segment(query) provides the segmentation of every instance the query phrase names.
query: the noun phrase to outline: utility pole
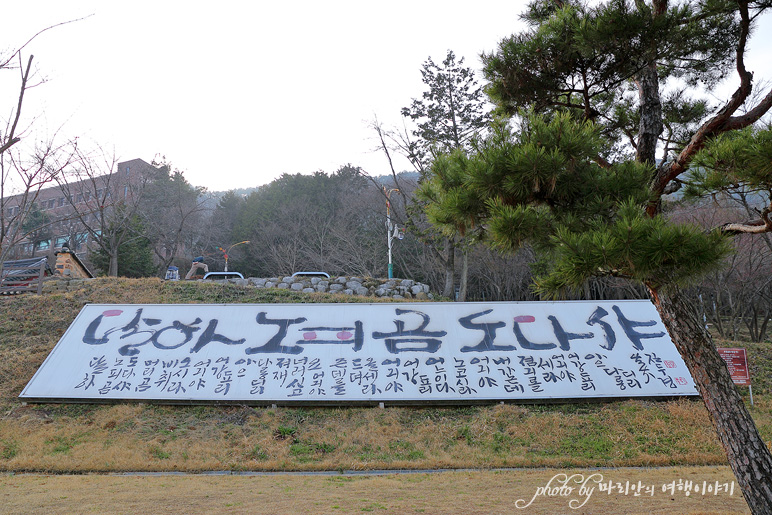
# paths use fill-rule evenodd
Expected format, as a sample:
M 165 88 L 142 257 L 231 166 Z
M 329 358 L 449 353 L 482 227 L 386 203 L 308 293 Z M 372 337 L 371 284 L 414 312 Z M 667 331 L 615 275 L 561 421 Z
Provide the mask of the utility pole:
M 390 215 L 390 196 L 392 192 L 399 191 L 399 189 L 395 188 L 386 190 L 385 185 L 383 188 L 387 198 L 387 235 L 388 257 L 388 278 L 393 279 L 392 245 L 392 241 L 394 237 L 394 233 L 396 232 L 396 226 L 392 226 Z

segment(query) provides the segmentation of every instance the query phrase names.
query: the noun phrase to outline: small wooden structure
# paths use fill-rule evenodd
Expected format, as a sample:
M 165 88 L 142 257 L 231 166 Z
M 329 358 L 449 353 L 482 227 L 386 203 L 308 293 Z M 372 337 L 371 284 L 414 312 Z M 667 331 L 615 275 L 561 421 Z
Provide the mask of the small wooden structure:
M 42 293 L 43 278 L 47 275 L 51 275 L 52 271 L 48 264 L 47 257 L 31 258 L 4 262 L 0 274 L 0 294 L 15 294 L 29 292 L 33 292 Z
M 55 253 L 56 258 L 55 269 L 54 273 L 58 276 L 69 278 L 92 278 L 95 276 L 78 257 L 75 253 L 65 246 Z

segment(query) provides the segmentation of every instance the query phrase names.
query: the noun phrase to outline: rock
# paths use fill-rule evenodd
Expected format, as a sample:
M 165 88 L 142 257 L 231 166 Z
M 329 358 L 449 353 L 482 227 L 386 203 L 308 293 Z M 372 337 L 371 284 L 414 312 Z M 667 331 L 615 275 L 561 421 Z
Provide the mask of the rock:
M 334 282 L 338 284 L 345 285 L 348 280 L 346 277 L 342 276 L 335 278 Z
M 354 293 L 355 292 L 351 289 L 346 289 L 341 292 L 342 293 L 348 295 L 353 295 Z
M 282 282 L 289 284 L 291 284 L 295 282 L 297 280 L 293 277 L 291 276 L 287 276 L 282 278 Z
M 412 287 L 415 283 L 415 281 L 407 279 L 405 279 L 401 281 L 400 286 L 402 286 L 406 288 L 408 288 Z
M 265 287 L 267 280 L 263 278 L 255 278 L 249 277 L 249 282 L 253 285 L 257 287 Z
M 295 282 L 290 285 L 290 288 L 294 291 L 300 291 L 304 289 L 304 287 L 302 283 L 299 283 Z
M 316 290 L 314 288 L 308 287 L 309 288 L 304 288 L 302 289 L 302 293 L 314 293 Z
M 276 288 L 281 289 L 289 289 L 290 285 L 284 282 L 282 282 L 278 284 L 277 283 Z
M 362 283 L 358 281 L 352 280 L 345 282 L 345 284 L 346 288 L 351 289 L 356 289 L 362 287 Z
M 312 286 L 316 286 L 321 282 L 321 278 L 319 277 L 312 277 L 310 281 L 310 283 Z
M 368 296 L 370 292 L 369 293 L 369 289 L 361 286 L 359 288 L 355 288 L 354 291 L 355 294 L 361 296 Z
M 394 294 L 393 296 L 392 294 L 392 298 L 398 300 L 404 300 L 404 297 L 398 294 Z
M 415 285 L 411 287 L 410 290 L 412 294 L 416 295 L 419 293 L 423 293 L 423 286 L 421 285 Z
M 334 283 L 336 284 L 331 284 L 329 287 L 329 291 L 334 292 L 339 292 L 344 289 L 344 286 L 343 285 L 339 283 Z

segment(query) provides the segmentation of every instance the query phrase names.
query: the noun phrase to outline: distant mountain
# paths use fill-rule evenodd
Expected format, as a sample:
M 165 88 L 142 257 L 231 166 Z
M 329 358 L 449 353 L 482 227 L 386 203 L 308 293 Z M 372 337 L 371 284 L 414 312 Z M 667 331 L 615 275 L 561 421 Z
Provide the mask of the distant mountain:
M 242 188 L 237 188 L 232 190 L 220 191 L 213 191 L 207 192 L 211 195 L 219 199 L 220 198 L 230 191 L 234 192 L 237 195 L 243 196 L 247 196 L 253 192 L 258 190 L 261 186 L 254 186 L 256 187 Z
M 231 191 L 238 195 L 245 197 L 260 189 L 263 186 L 254 186 L 256 187 L 243 188 L 239 188 L 231 190 L 221 191 L 207 191 L 206 195 L 209 199 L 205 202 L 208 208 L 211 201 L 213 202 L 212 209 L 214 209 L 221 198 L 227 193 Z M 404 171 L 397 174 L 398 178 L 401 180 L 411 181 L 417 183 L 420 178 L 420 173 L 413 171 Z M 384 185 L 393 184 L 393 177 L 387 174 L 373 177 L 376 183 Z

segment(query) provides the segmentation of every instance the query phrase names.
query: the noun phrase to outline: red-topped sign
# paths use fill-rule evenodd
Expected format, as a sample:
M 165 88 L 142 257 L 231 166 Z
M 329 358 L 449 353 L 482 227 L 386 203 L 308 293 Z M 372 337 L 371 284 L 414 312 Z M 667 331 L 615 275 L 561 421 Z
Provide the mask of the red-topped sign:
M 734 384 L 739 385 L 750 386 L 750 378 L 746 355 L 746 350 L 742 348 L 718 348 L 717 350 L 726 363 Z

